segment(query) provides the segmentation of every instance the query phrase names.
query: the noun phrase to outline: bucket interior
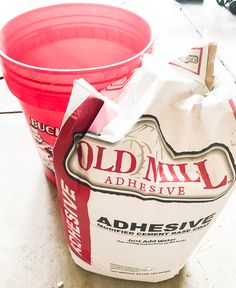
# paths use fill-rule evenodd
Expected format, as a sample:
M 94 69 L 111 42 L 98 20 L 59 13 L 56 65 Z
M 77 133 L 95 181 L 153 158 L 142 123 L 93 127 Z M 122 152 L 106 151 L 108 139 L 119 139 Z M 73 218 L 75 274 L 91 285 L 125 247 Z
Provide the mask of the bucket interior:
M 80 69 L 111 65 L 120 62 L 124 61 L 140 53 L 150 43 L 151 33 L 149 25 L 140 17 L 128 11 L 117 7 L 97 4 L 83 4 L 67 4 L 41 8 L 28 12 L 17 17 L 12 20 L 3 28 L 1 38 L 1 48 L 7 56 L 19 62 L 33 66 L 54 69 Z

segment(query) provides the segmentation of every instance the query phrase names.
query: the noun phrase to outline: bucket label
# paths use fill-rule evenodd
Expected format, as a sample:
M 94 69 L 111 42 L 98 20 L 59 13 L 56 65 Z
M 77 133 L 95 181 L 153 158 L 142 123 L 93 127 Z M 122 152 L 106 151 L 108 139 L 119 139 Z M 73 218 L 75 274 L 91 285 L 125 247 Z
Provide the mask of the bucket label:
M 44 132 L 51 136 L 57 137 L 59 134 L 59 128 L 50 126 L 50 125 L 45 124 L 40 122 L 36 120 L 31 117 L 30 118 L 30 125 L 34 128 L 41 132 Z
M 53 127 L 44 123 L 42 123 L 35 119 L 31 117 L 29 119 L 29 123 L 32 135 L 36 143 L 40 157 L 43 163 L 43 165 L 52 171 L 54 171 L 53 162 L 53 147 L 47 142 L 53 142 L 54 144 L 55 139 L 59 134 L 59 128 Z

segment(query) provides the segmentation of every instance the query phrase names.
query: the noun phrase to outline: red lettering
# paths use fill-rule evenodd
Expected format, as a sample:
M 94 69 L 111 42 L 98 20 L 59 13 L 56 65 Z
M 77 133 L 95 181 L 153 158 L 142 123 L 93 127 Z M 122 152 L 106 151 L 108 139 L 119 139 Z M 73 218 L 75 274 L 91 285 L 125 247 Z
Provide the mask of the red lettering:
M 108 150 L 104 147 L 97 146 L 98 150 L 97 154 L 97 158 L 96 165 L 95 164 L 94 168 L 99 170 L 112 172 L 112 170 L 114 167 L 114 165 L 110 166 L 112 167 L 107 168 L 103 168 L 102 165 L 102 159 L 104 158 L 103 155 L 104 150 Z
M 176 164 L 179 168 L 181 173 L 185 180 L 183 181 L 186 182 L 200 182 L 201 180 L 200 176 L 196 179 L 194 180 L 190 179 L 190 178 L 187 173 L 186 170 L 187 163 L 183 163 L 181 164 Z
M 206 165 L 207 159 L 206 159 L 202 161 L 197 163 L 193 163 L 198 167 L 200 174 L 201 172 L 201 177 L 204 182 L 205 186 L 203 189 L 215 189 L 223 186 L 227 184 L 227 175 L 225 175 L 221 182 L 217 185 L 214 186 L 211 182 L 209 175 L 207 171 Z
M 126 173 L 124 174 L 130 173 L 134 171 L 136 167 L 136 161 L 137 163 L 135 156 L 130 152 L 122 150 L 114 150 L 117 154 L 115 170 L 112 172 L 121 173 Z M 127 166 L 128 160 L 129 157 L 129 163 L 128 167 L 123 168 L 124 164 L 124 162 Z M 127 169 L 125 170 L 121 171 L 123 170 L 121 169 Z M 125 161 L 122 160 L 126 159 L 125 160 Z M 128 158 L 127 157 L 128 155 Z
M 159 183 L 177 182 L 181 182 L 183 181 L 179 180 L 174 170 L 174 168 L 175 164 L 168 164 L 160 162 L 156 163 L 155 158 L 150 156 L 148 156 L 148 166 L 147 171 L 145 177 L 142 178 L 149 181 L 152 181 L 152 180 L 149 175 L 152 170 L 153 177 L 153 181 L 158 182 L 157 181 L 157 177 L 159 173 L 160 180 Z M 168 169 L 173 179 L 171 180 L 167 179 L 167 178 L 164 171 L 164 164 Z
M 93 160 L 93 150 L 90 144 L 82 140 L 78 144 L 77 150 L 78 154 L 78 160 L 80 167 L 86 171 L 88 171 L 90 168 L 92 164 Z
M 151 185 L 149 189 L 149 192 L 155 192 L 155 186 L 153 185 Z
M 123 185 L 124 183 L 124 179 L 121 177 L 116 177 L 116 185 Z
M 174 168 L 176 165 L 174 164 L 166 164 L 165 162 L 164 166 L 165 164 L 168 168 L 168 170 L 169 170 L 172 177 L 173 178 L 172 181 L 167 181 L 169 180 L 165 181 L 159 181 L 162 182 L 182 182 L 177 176 L 175 171 Z
M 140 189 L 142 192 L 146 192 L 146 184 L 145 184 L 141 182 L 140 185 Z
M 107 184 L 113 184 L 110 176 L 108 176 L 108 177 L 104 183 Z
M 160 175 L 162 173 L 163 175 L 163 169 L 160 161 L 156 166 L 156 162 L 154 157 L 148 156 L 147 155 L 148 160 L 148 164 L 147 171 L 145 177 L 142 178 L 148 181 L 152 181 L 152 180 L 149 175 L 152 170 L 153 176 L 153 181 L 156 182 L 157 180 L 157 172 L 159 171 Z
M 159 190 L 159 194 L 164 194 L 162 193 L 163 191 L 163 187 L 160 187 Z
M 168 194 L 171 195 L 172 195 L 175 189 L 175 187 L 167 187 Z
M 137 180 L 129 179 L 128 180 L 128 185 L 126 186 L 131 187 L 132 187 L 136 188 Z
M 179 193 L 178 191 L 178 195 L 185 195 L 185 191 L 184 186 L 180 186 L 179 188 L 178 186 Z

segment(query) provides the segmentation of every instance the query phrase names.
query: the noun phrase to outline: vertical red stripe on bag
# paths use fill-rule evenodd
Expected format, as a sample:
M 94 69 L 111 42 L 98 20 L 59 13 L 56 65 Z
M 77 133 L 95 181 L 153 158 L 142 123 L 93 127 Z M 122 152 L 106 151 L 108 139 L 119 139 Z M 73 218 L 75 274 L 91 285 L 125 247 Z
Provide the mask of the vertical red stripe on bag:
M 72 144 L 75 144 L 74 141 L 80 141 L 89 129 L 90 132 L 97 134 L 116 116 L 116 112 L 109 108 L 103 100 L 91 94 L 68 118 L 62 127 L 53 150 L 54 154 L 54 164 L 56 175 L 58 195 L 67 242 L 71 250 L 78 257 L 86 263 L 91 264 L 91 250 L 90 227 L 90 222 L 88 210 L 88 204 L 91 191 L 89 186 L 82 183 L 78 180 L 72 179 L 67 172 L 64 163 L 65 158 Z M 81 139 L 77 139 L 73 138 L 77 135 L 81 134 Z
M 79 183 L 77 187 L 79 193 L 77 193 L 77 206 L 78 210 L 77 213 L 78 217 L 80 220 L 80 226 L 81 246 L 81 256 L 83 257 L 79 257 L 89 264 L 91 264 L 91 249 L 90 228 L 90 221 L 88 211 L 88 203 L 90 195 L 90 189 L 91 188 L 86 185 Z
M 88 212 L 88 207 L 87 207 L 90 195 L 90 188 L 78 181 L 73 180 L 67 173 L 64 166 L 64 160 L 69 148 L 74 141 L 74 134 L 80 132 L 85 133 L 91 125 L 104 103 L 103 101 L 91 95 L 71 114 L 62 128 L 58 136 L 57 141 L 54 147 L 54 164 L 56 175 L 58 194 L 61 210 L 65 233 L 68 245 L 73 253 L 82 260 L 91 265 L 91 249 L 90 228 L 90 224 Z
M 87 207 L 90 195 L 90 191 L 89 187 L 81 183 L 73 184 L 73 180 L 72 180 L 62 173 L 57 179 L 58 196 L 60 204 L 62 219 L 67 242 L 72 252 L 78 257 L 82 260 L 91 265 L 91 250 L 90 227 L 90 223 L 88 211 L 88 207 Z

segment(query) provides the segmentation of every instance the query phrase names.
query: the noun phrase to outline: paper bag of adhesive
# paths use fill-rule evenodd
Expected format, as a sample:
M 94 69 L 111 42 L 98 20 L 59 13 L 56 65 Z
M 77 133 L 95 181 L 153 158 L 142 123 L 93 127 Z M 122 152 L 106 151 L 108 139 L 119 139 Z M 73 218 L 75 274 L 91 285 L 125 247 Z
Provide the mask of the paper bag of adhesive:
M 56 173 L 58 193 L 67 242 L 74 261 L 84 269 L 101 274 L 119 278 L 144 281 L 161 281 L 172 277 L 177 274 L 222 209 L 235 184 L 236 130 L 235 112 L 236 100 L 219 88 L 211 90 L 213 82 L 212 69 L 216 46 L 207 44 L 191 50 L 188 56 L 161 66 L 153 55 L 144 55 L 142 67 L 136 70 L 130 79 L 121 79 L 100 93 L 84 80 L 80 79 L 75 81 L 73 90 L 57 142 L 54 148 L 54 162 Z

